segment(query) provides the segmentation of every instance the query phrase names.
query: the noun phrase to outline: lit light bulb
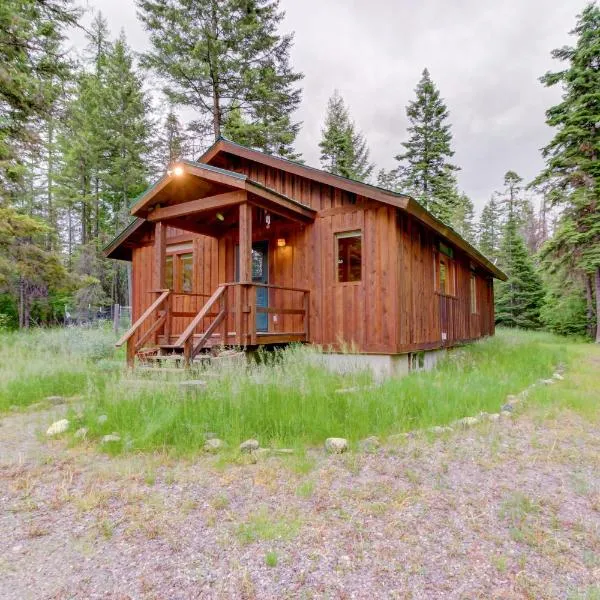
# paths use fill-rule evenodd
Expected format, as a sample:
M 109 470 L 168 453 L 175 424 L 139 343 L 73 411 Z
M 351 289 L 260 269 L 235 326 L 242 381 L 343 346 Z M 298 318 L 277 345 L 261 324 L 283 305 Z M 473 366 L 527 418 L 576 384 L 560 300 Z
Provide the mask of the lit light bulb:
M 173 171 L 176 176 L 181 176 L 184 172 L 184 171 L 183 167 L 179 166 L 176 166 Z

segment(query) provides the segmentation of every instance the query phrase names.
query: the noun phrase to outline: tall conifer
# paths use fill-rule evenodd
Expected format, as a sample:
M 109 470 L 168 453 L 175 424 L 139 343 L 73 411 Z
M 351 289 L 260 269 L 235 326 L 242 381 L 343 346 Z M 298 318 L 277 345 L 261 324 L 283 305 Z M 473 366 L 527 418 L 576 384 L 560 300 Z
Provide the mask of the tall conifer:
M 364 136 L 356 129 L 342 98 L 337 89 L 328 102 L 326 118 L 319 146 L 321 150 L 321 167 L 331 173 L 360 181 L 368 179 L 374 167 L 369 160 L 369 151 Z

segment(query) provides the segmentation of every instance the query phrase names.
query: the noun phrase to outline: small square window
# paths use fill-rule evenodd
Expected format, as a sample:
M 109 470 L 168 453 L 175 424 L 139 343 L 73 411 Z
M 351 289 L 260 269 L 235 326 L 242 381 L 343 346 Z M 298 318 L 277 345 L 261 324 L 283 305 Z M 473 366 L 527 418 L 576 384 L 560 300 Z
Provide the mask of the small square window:
M 362 271 L 362 236 L 360 231 L 354 231 L 336 234 L 337 278 L 337 282 L 352 282 L 361 281 Z

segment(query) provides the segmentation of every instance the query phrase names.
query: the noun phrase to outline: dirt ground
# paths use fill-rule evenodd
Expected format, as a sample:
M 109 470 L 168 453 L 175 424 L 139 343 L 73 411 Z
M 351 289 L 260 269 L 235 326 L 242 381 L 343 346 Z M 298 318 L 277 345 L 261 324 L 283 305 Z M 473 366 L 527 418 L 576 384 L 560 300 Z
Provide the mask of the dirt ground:
M 164 599 L 219 598 L 536 598 L 596 599 L 600 597 L 600 437 L 598 425 L 566 410 L 552 414 L 526 406 L 516 416 L 435 437 L 429 434 L 385 445 L 374 454 L 355 452 L 331 457 L 318 450 L 303 457 L 266 457 L 253 464 L 247 459 L 231 462 L 210 455 L 184 461 L 159 455 L 111 457 L 99 453 L 96 447 L 68 447 L 65 441 L 47 441 L 41 432 L 61 413 L 61 406 L 50 411 L 9 414 L 0 420 L 0 598 L 5 599 Z

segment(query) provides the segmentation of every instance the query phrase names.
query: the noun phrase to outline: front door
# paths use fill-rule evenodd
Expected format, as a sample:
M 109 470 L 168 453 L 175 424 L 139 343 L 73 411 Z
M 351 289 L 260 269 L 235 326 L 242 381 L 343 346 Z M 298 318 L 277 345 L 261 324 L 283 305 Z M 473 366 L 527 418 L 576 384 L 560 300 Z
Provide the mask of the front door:
M 252 282 L 268 284 L 268 241 L 253 242 L 252 246 Z M 268 288 L 264 287 L 256 287 L 256 307 L 268 308 Z M 256 313 L 256 330 L 260 332 L 268 332 L 268 313 Z M 236 281 L 239 281 L 239 246 L 236 246 Z

